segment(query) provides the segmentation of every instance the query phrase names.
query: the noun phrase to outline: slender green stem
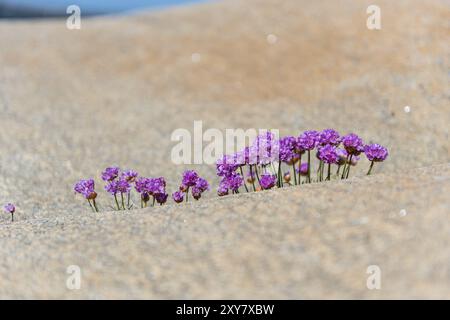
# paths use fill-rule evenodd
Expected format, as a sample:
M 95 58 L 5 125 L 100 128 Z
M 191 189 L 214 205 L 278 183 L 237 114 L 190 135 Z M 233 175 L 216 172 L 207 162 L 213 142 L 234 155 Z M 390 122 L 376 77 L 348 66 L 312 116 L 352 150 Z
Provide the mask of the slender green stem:
M 95 199 L 93 199 L 93 205 L 94 207 L 96 212 L 99 212 Z
M 330 180 L 331 180 L 331 165 L 329 162 L 328 167 L 327 178 L 325 179 Z
M 123 193 L 121 191 L 120 195 L 121 193 L 121 201 L 123 210 L 125 210 L 125 206 Z
M 255 172 L 259 185 L 261 186 L 259 175 L 257 165 L 255 165 Z
M 252 165 L 249 165 L 250 176 L 251 178 L 252 183 L 253 191 L 256 191 L 255 181 L 252 169 Z
M 186 194 L 186 204 L 188 202 L 189 188 L 190 187 L 187 187 Z
M 117 206 L 117 209 L 120 210 L 120 207 L 118 201 L 117 196 L 118 195 L 114 194 L 115 201 Z
M 307 170 L 308 180 L 307 178 L 308 183 L 311 183 L 311 163 L 310 150 L 308 150 L 308 172 Z
M 343 171 L 341 177 L 341 179 L 344 179 L 346 173 L 347 167 L 348 165 L 349 167 L 349 156 L 348 154 L 344 165 Z
M 154 195 L 153 196 L 152 207 L 156 206 L 155 205 L 155 201 L 156 199 Z
M 302 154 L 300 154 L 298 168 L 298 185 L 301 185 L 301 174 Z M 295 175 L 295 171 L 294 169 L 294 173 Z
M 277 187 L 281 187 L 279 188 L 283 187 L 283 179 L 281 171 L 281 161 L 279 161 L 278 168 L 278 176 L 279 186 Z
M 369 170 L 367 174 L 368 175 L 370 175 L 373 167 L 374 165 L 374 161 L 372 161 L 370 167 L 369 166 Z
M 14 213 L 11 213 L 11 222 L 14 222 Z
M 244 185 L 246 192 L 249 192 L 247 185 L 245 179 L 246 181 L 244 174 L 242 166 L 238 167 L 240 168 L 240 171 L 243 179 Z
M 338 168 L 336 174 L 338 177 L 339 175 L 341 166 L 342 165 L 338 164 Z
M 127 208 L 130 208 L 130 192 L 128 192 L 127 195 Z
M 293 170 L 294 182 L 296 186 L 297 184 L 297 175 L 295 169 L 295 163 L 292 163 Z
M 346 180 L 349 176 L 349 174 L 351 166 L 351 162 L 353 155 L 350 155 L 348 169 L 347 167 Z
M 87 200 L 90 206 L 92 211 L 95 212 L 95 210 L 93 206 L 92 205 L 91 201 L 88 199 Z

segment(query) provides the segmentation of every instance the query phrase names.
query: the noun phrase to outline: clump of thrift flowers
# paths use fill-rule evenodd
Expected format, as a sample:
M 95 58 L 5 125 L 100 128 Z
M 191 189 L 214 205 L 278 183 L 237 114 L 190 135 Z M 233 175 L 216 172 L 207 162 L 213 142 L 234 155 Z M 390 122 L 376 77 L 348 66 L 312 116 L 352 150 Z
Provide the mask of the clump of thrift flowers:
M 14 205 L 15 204 L 10 203 L 6 203 L 8 204 L 4 205 L 3 210 L 4 208 L 5 213 L 7 213 L 11 215 L 11 222 L 14 222 L 14 213 L 16 209 Z
M 310 130 L 305 131 L 298 136 L 287 136 L 279 138 L 273 132 L 267 131 L 259 134 L 252 143 L 237 152 L 225 155 L 218 159 L 216 163 L 216 173 L 220 179 L 217 191 L 218 196 L 271 189 L 277 187 L 292 186 L 332 179 L 348 179 L 350 168 L 357 165 L 360 159 L 359 155 L 363 152 L 371 163 L 367 175 L 371 174 L 375 162 L 383 162 L 388 156 L 388 149 L 378 144 L 364 144 L 363 139 L 353 133 L 342 136 L 335 129 L 326 129 L 322 131 Z M 133 170 L 121 171 L 119 167 L 113 166 L 105 169 L 100 176 L 105 183 L 105 190 L 113 196 L 116 210 L 129 210 L 136 206 L 134 201 L 137 195 L 141 208 L 147 207 L 149 203 L 153 206 L 166 204 L 170 194 L 166 193 L 166 182 L 163 177 L 155 178 L 143 177 Z M 186 170 L 182 175 L 181 182 L 177 190 L 171 194 L 172 200 L 176 203 L 188 202 L 190 197 L 199 200 L 204 192 L 209 190 L 210 186 L 207 180 L 199 176 L 195 170 Z M 93 179 L 79 180 L 74 187 L 75 192 L 82 195 L 88 202 L 94 213 L 99 211 L 96 201 L 97 195 Z M 317 179 L 311 176 L 313 168 L 317 174 Z M 313 151 L 315 155 L 314 159 L 310 156 Z M 308 158 L 302 162 L 304 155 Z M 317 164 L 312 163 L 315 158 Z

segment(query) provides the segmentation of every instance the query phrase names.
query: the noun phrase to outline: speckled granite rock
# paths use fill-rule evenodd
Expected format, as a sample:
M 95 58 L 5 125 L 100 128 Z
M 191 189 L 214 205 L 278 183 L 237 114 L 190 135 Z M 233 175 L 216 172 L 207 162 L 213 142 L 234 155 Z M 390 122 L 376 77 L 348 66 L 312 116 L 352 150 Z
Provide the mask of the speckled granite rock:
M 377 0 L 382 12 L 382 30 L 372 32 L 366 28 L 366 9 L 373 1 L 227 0 L 132 16 L 83 19 L 81 31 L 67 31 L 64 20 L 0 22 L 0 112 L 2 123 L 0 134 L 0 202 L 16 202 L 18 223 L 12 226 L 2 221 L 0 247 L 0 297 L 231 297 L 448 297 L 448 237 L 448 164 L 417 180 L 402 177 L 402 172 L 420 167 L 449 163 L 448 125 L 450 121 L 448 24 L 450 13 L 448 1 Z M 208 201 L 182 208 L 174 207 L 122 215 L 89 215 L 84 202 L 72 195 L 73 182 L 82 177 L 99 177 L 101 169 L 112 164 L 135 169 L 145 175 L 166 175 L 170 191 L 175 189 L 186 166 L 174 166 L 170 160 L 171 134 L 177 128 L 192 129 L 194 120 L 202 120 L 204 128 L 279 128 L 282 134 L 296 134 L 305 129 L 333 127 L 343 132 L 355 131 L 367 140 L 382 143 L 390 149 L 390 160 L 375 169 L 386 174 L 352 182 L 317 185 L 301 189 L 218 200 L 211 191 Z M 65 266 L 71 262 L 83 266 L 84 290 L 69 293 L 64 287 Z M 379 263 L 386 277 L 381 292 L 365 289 L 365 269 L 369 263 Z M 217 184 L 214 166 L 200 165 L 199 172 Z M 402 219 L 394 216 L 403 208 L 414 213 Z M 364 160 L 353 174 L 362 175 L 368 166 Z M 276 35 L 278 41 L 270 45 L 267 35 Z

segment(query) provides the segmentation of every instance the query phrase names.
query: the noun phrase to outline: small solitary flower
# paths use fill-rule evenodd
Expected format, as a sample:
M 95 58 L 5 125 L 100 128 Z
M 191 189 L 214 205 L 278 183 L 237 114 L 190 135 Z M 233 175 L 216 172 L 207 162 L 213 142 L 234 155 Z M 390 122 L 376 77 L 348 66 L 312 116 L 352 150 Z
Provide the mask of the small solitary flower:
M 84 196 L 85 199 L 87 199 L 89 204 L 94 212 L 98 212 L 98 210 L 95 199 L 96 199 L 97 195 L 97 194 L 94 189 L 95 189 L 95 184 L 93 179 L 85 179 L 87 180 L 82 179 L 77 182 L 74 187 L 74 191 Z
M 306 163 L 302 163 L 300 167 L 301 168 L 296 170 L 298 174 L 299 173 L 302 176 L 307 176 L 308 172 L 308 164 Z
M 155 195 L 155 199 L 158 204 L 162 205 L 167 202 L 168 194 L 166 193 L 158 193 Z
M 116 167 L 108 167 L 102 173 L 102 179 L 105 181 L 112 181 L 118 177 L 120 168 Z
M 277 178 L 276 176 L 268 173 L 263 173 L 265 174 L 261 175 L 260 181 L 261 187 L 262 189 L 266 190 L 270 189 L 275 186 Z
M 182 191 L 177 191 L 172 194 L 172 196 L 173 200 L 177 203 L 179 203 L 183 202 L 184 194 Z
M 15 208 L 14 204 L 10 203 L 9 203 L 4 206 L 4 211 L 7 213 L 11 214 L 11 222 L 15 221 L 14 220 L 14 213 L 16 208 Z
M 374 164 L 374 162 L 381 162 L 385 160 L 388 156 L 388 149 L 378 144 L 369 144 L 371 145 L 366 145 L 364 149 L 364 152 L 369 161 L 371 161 L 371 164 L 368 172 L 367 175 L 370 175 L 371 172 Z
M 314 130 L 308 130 L 310 131 L 306 131 L 300 135 L 297 139 L 297 143 L 299 150 L 307 151 L 308 161 L 308 167 L 307 182 L 310 183 L 311 181 L 311 159 L 310 152 L 318 145 L 320 137 L 320 133 Z

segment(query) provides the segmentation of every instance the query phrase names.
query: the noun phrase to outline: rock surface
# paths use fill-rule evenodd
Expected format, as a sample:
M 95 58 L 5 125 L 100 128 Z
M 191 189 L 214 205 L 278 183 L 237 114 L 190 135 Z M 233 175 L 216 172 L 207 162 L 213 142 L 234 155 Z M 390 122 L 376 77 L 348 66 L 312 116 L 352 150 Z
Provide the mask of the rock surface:
M 82 19 L 82 30 L 66 30 L 65 20 L 0 21 L 0 112 L 3 124 L 0 133 L 0 201 L 17 203 L 17 222 L 11 225 L 5 215 L 0 226 L 0 297 L 35 298 L 351 298 L 449 298 L 448 233 L 449 150 L 448 127 L 450 120 L 448 22 L 450 18 L 450 7 L 445 0 L 377 1 L 382 13 L 382 30 L 368 30 L 366 9 L 372 1 L 232 0 L 213 2 L 124 17 L 117 16 Z M 77 178 L 98 177 L 104 167 L 114 164 L 151 176 L 165 175 L 171 192 L 177 188 L 180 173 L 189 166 L 175 166 L 171 160 L 171 133 L 178 128 L 193 129 L 193 120 L 203 120 L 203 128 L 277 128 L 284 134 L 297 134 L 303 130 L 333 127 L 344 133 L 354 131 L 367 140 L 384 144 L 390 149 L 390 159 L 376 168 L 374 177 L 219 199 L 212 193 L 203 202 L 181 207 L 176 206 L 119 214 L 89 214 L 82 200 L 73 196 L 72 187 Z M 83 288 L 72 292 L 65 287 L 66 269 L 72 263 L 82 267 Z M 371 264 L 379 265 L 382 271 L 382 290 L 367 290 L 365 269 Z M 214 166 L 199 165 L 198 171 L 217 185 Z M 363 159 L 353 173 L 362 176 L 369 164 Z M 105 205 L 107 196 L 101 191 L 98 199 Z

